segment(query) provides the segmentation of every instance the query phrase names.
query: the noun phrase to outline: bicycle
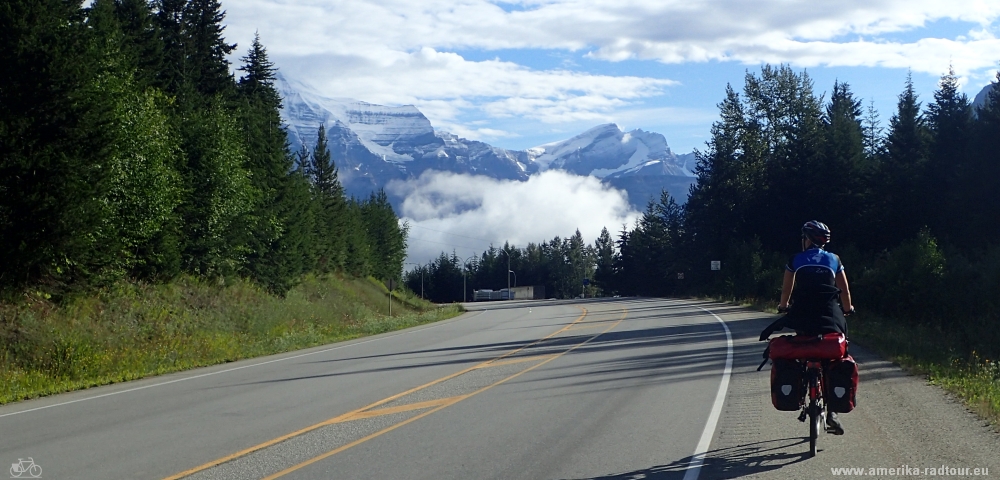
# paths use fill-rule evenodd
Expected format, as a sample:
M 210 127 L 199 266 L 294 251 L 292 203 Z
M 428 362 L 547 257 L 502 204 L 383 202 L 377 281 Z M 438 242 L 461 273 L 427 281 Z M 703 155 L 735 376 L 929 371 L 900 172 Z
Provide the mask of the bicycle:
M 826 426 L 827 409 L 825 395 L 826 389 L 824 374 L 831 363 L 841 358 L 846 358 L 846 338 L 838 333 L 825 338 L 821 336 L 800 335 L 774 338 L 781 344 L 769 344 L 764 353 L 764 360 L 756 370 L 760 371 L 770 360 L 780 360 L 785 362 L 794 361 L 801 370 L 796 378 L 800 379 L 802 388 L 793 391 L 802 391 L 801 396 L 786 397 L 792 393 L 786 390 L 782 408 L 775 405 L 780 410 L 795 410 L 787 407 L 798 404 L 802 407 L 798 418 L 799 422 L 809 422 L 809 457 L 816 455 L 819 432 L 836 433 L 836 429 Z M 798 397 L 798 402 L 789 404 L 794 398 Z M 783 347 L 772 352 L 772 347 Z
M 33 457 L 28 457 L 27 460 L 19 458 L 17 463 L 13 463 L 10 469 L 11 478 L 20 478 L 23 474 L 27 473 L 30 478 L 40 478 L 42 473 L 42 468 L 34 462 Z
M 809 439 L 810 443 L 810 457 L 815 457 L 819 432 L 822 428 L 829 433 L 829 429 L 825 428 L 826 413 L 823 394 L 823 362 L 816 360 L 803 360 L 809 403 L 803 409 L 798 418 L 800 422 L 804 422 L 808 419 L 810 427 Z

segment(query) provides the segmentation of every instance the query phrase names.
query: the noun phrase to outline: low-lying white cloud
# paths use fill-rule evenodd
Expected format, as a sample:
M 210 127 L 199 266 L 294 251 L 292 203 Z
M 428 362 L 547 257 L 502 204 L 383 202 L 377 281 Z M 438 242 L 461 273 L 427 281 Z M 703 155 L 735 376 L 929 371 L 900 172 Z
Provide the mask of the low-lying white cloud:
M 534 175 L 525 182 L 498 180 L 487 177 L 430 171 L 410 182 L 391 182 L 386 189 L 394 194 L 405 197 L 399 215 L 411 225 L 408 262 L 424 263 L 434 259 L 443 251 L 449 254 L 453 251 L 462 258 L 480 254 L 492 244 L 500 248 L 506 241 L 523 249 L 529 242 L 538 243 L 557 237 L 566 238 L 579 229 L 587 243 L 593 243 L 604 226 L 614 233 L 624 224 L 632 224 L 639 215 L 628 203 L 625 193 L 605 186 L 597 178 L 577 176 L 560 171 L 549 171 Z

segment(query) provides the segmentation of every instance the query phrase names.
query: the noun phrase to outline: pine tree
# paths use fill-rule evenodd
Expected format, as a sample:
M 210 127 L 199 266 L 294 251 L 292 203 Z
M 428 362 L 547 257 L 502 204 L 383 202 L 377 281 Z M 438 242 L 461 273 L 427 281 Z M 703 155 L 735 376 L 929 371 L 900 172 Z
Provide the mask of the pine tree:
M 918 97 L 913 87 L 912 78 L 908 75 L 904 90 L 899 96 L 897 111 L 890 120 L 889 131 L 886 140 L 886 151 L 873 183 L 873 192 L 876 199 L 880 200 L 879 230 L 872 232 L 876 245 L 893 246 L 904 239 L 914 237 L 926 223 L 927 219 L 917 207 L 924 204 L 920 188 L 928 153 L 928 134 Z
M 956 244 L 968 250 L 978 249 L 993 239 L 1000 238 L 1000 206 L 996 194 L 1000 177 L 1000 161 L 997 154 L 1000 150 L 1000 71 L 998 71 L 984 105 L 977 109 L 976 119 L 972 126 L 971 146 L 968 166 L 960 171 L 958 199 L 962 222 L 955 226 L 955 231 L 952 237 Z
M 322 272 L 332 272 L 345 266 L 351 254 L 347 245 L 349 237 L 354 240 L 364 237 L 364 224 L 351 219 L 345 201 L 343 189 L 339 182 L 337 170 L 330 153 L 324 125 L 320 125 L 317 136 L 317 144 L 313 150 L 308 168 L 308 173 L 312 183 L 315 207 L 318 214 L 315 226 L 317 269 Z M 365 265 L 365 271 L 370 265 L 366 254 L 363 262 L 353 264 L 357 266 Z M 361 228 L 360 233 L 348 232 L 348 228 Z M 364 216 L 359 216 L 356 220 L 361 221 Z M 355 244 L 355 249 L 361 248 Z
M 257 35 L 239 69 L 244 73 L 238 84 L 238 103 L 247 154 L 247 166 L 253 186 L 262 196 L 253 215 L 256 222 L 252 227 L 251 246 L 247 264 L 248 274 L 277 293 L 285 292 L 304 271 L 303 260 L 310 254 L 302 249 L 308 244 L 304 238 L 282 238 L 291 235 L 309 235 L 299 228 L 310 221 L 304 218 L 294 218 L 307 214 L 301 206 L 310 204 L 308 198 L 302 198 L 296 182 L 300 180 L 292 177 L 293 160 L 288 148 L 287 134 L 282 126 L 280 117 L 281 99 L 275 87 L 276 71 Z M 300 227 L 291 227 L 296 222 Z
M 162 50 L 160 68 L 156 72 L 155 86 L 172 95 L 178 95 L 184 91 L 188 68 L 188 56 L 186 52 L 186 42 L 184 19 L 184 13 L 187 0 L 155 0 L 154 4 L 155 10 L 154 24 L 159 37 Z
M 616 288 L 614 274 L 614 257 L 615 255 L 614 244 L 606 227 L 602 230 L 594 245 L 597 257 L 596 268 L 594 276 L 594 283 L 605 295 L 616 294 Z
M 833 91 L 824 116 L 825 138 L 825 160 L 821 166 L 821 173 L 829 180 L 815 185 L 812 198 L 821 199 L 826 205 L 825 212 L 817 212 L 815 216 L 829 224 L 838 226 L 838 237 L 855 241 L 867 237 L 860 234 L 872 226 L 864 223 L 865 213 L 870 210 L 866 204 L 868 183 L 871 175 L 871 166 L 865 155 L 861 102 L 855 99 L 848 84 L 839 82 L 834 83 Z
M 123 37 L 121 44 L 127 63 L 136 67 L 135 80 L 139 89 L 143 90 L 157 84 L 157 78 L 160 71 L 164 69 L 163 58 L 163 46 L 151 3 L 145 0 L 115 0 L 115 12 Z
M 406 253 L 408 225 L 399 223 L 399 220 L 392 207 L 384 190 L 372 193 L 368 201 L 362 205 L 362 216 L 372 254 L 372 274 L 378 279 L 398 279 L 401 273 Z
M 98 86 L 100 53 L 87 29 L 80 4 L 58 0 L 7 0 L 0 9 L 0 100 L 0 271 L 0 284 L 14 288 L 42 281 L 57 287 L 89 279 L 108 262 L 111 251 L 96 241 L 99 228 L 106 220 L 106 210 L 101 203 L 109 185 L 105 161 L 112 142 L 108 126 L 112 120 L 109 103 Z
M 205 98 L 213 98 L 219 95 L 226 97 L 231 94 L 234 85 L 227 56 L 236 48 L 236 44 L 227 44 L 223 37 L 225 12 L 221 11 L 221 6 L 218 0 L 188 0 L 182 11 L 184 43 L 186 55 L 185 80 Z
M 938 89 L 934 93 L 934 101 L 927 107 L 927 122 L 931 137 L 927 166 L 921 186 L 923 203 L 920 208 L 926 212 L 931 230 L 937 238 L 948 241 L 955 230 L 960 227 L 963 210 L 955 201 L 964 186 L 959 183 L 958 176 L 968 169 L 968 146 L 971 134 L 972 116 L 972 109 L 967 96 L 959 91 L 958 79 L 951 67 L 949 72 L 941 78 Z

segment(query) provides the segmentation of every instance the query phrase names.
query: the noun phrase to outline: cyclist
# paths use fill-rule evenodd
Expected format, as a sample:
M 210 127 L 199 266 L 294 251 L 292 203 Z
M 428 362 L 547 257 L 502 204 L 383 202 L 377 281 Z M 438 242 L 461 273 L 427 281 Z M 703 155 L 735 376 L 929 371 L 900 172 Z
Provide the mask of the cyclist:
M 802 225 L 802 252 L 794 256 L 786 266 L 778 311 L 788 313 L 771 324 L 761 333 L 760 340 L 764 342 L 773 332 L 786 328 L 794 329 L 798 334 L 815 335 L 827 333 L 847 333 L 846 315 L 854 311 L 845 270 L 838 256 L 824 250 L 831 238 L 830 228 L 822 222 L 813 220 Z M 831 432 L 839 435 L 845 432 L 834 412 L 827 412 L 827 424 Z

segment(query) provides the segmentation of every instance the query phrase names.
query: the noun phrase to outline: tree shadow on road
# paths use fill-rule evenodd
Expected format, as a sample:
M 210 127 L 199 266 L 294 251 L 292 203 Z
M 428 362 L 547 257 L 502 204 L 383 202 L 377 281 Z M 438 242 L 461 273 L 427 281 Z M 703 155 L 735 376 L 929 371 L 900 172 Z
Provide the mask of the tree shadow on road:
M 756 474 L 762 474 L 780 469 L 787 465 L 801 462 L 809 458 L 804 448 L 801 453 L 790 453 L 789 448 L 808 442 L 803 438 L 788 438 L 758 442 L 735 447 L 713 450 L 708 452 L 698 477 L 702 480 L 717 480 L 734 479 Z M 670 463 L 627 472 L 589 477 L 581 477 L 561 480 L 665 480 L 682 479 L 692 466 L 693 455 Z

